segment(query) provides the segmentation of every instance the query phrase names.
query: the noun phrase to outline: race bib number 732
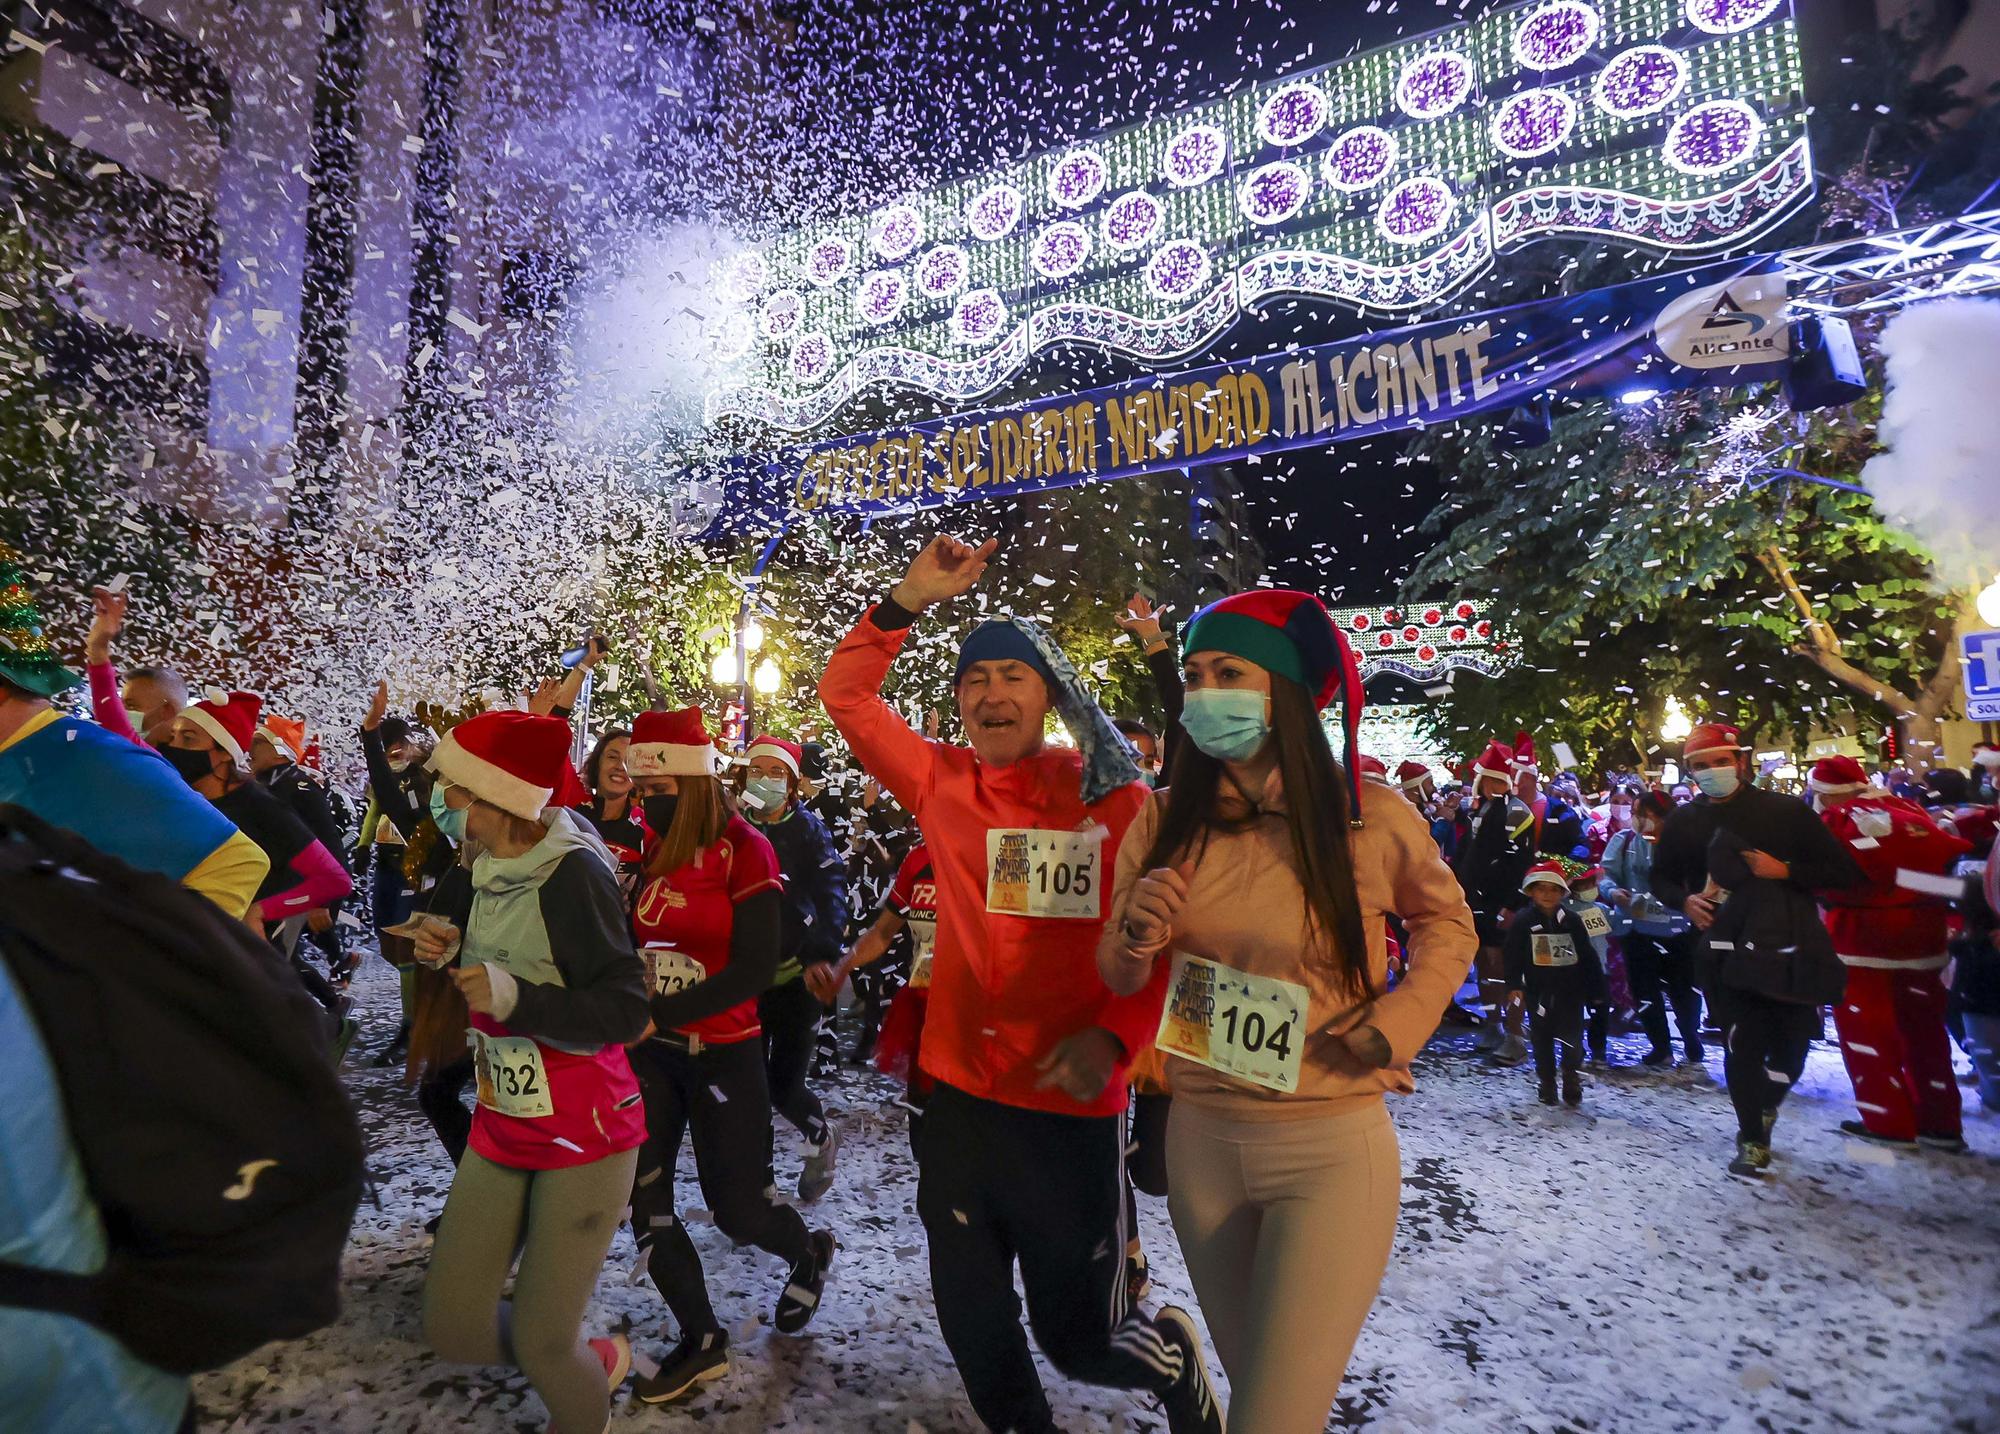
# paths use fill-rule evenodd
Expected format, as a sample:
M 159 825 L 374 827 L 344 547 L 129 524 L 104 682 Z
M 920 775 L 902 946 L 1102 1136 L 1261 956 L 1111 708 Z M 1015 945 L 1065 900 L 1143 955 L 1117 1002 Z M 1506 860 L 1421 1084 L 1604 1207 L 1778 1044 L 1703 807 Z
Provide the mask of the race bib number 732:
M 1103 827 L 1094 827 L 1087 831 L 1062 831 L 1046 829 L 989 829 L 987 836 L 987 911 L 995 913 L 1054 919 L 1098 919 L 1101 909 Z
M 475 1049 L 476 1098 L 479 1104 L 498 1113 L 521 1118 L 538 1118 L 554 1114 L 546 1068 L 538 1045 L 532 1038 L 523 1036 L 503 1037 L 490 1035 L 473 1028 L 469 1033 Z

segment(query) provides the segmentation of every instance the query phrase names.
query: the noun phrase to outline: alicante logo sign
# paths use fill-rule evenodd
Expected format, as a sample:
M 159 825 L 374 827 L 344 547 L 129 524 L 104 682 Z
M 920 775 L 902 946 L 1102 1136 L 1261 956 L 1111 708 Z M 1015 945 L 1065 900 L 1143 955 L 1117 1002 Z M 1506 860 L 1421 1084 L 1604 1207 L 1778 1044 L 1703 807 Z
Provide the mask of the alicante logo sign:
M 1782 278 L 1774 274 L 1755 274 L 1691 291 L 1664 306 L 1654 324 L 1654 343 L 1672 363 L 1694 369 L 1731 368 L 1746 364 L 1778 361 L 1790 357 L 1790 335 L 1784 312 L 1787 298 Z

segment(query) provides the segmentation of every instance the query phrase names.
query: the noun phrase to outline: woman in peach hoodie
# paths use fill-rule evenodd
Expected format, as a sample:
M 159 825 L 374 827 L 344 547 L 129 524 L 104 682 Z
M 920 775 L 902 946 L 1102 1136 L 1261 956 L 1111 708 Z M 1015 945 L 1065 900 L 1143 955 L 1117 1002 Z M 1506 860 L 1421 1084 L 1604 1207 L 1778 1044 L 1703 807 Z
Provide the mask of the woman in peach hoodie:
M 1421 817 L 1397 791 L 1358 781 L 1355 741 L 1362 690 L 1353 657 L 1319 600 L 1305 593 L 1267 589 L 1228 597 L 1194 615 L 1184 641 L 1187 734 L 1163 791 L 1135 818 L 1118 855 L 1113 906 L 1098 953 L 1101 975 L 1115 993 L 1140 990 L 1170 961 L 1170 994 L 1158 1037 L 1175 1095 L 1167 1139 L 1170 1209 L 1200 1304 L 1231 1385 L 1229 1425 L 1248 1434 L 1304 1434 L 1322 1429 L 1389 1258 L 1399 1205 L 1400 1159 L 1383 1093 L 1414 1089 L 1408 1068 L 1462 982 L 1478 943 L 1470 912 Z M 1387 991 L 1386 917 L 1406 924 L 1409 973 Z M 1336 762 L 1318 715 L 1338 694 L 1346 717 L 1346 769 Z

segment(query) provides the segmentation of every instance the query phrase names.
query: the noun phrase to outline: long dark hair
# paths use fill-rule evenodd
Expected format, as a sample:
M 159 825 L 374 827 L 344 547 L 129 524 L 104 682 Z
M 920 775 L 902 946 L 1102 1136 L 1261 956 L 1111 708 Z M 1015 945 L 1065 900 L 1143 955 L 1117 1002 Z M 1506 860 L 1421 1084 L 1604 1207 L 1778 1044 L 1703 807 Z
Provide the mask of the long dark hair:
M 1350 988 L 1369 1001 L 1376 997 L 1353 866 L 1350 823 L 1353 812 L 1347 781 L 1304 689 L 1275 671 L 1271 675 L 1272 737 L 1286 800 L 1285 816 L 1295 870 L 1306 897 L 1307 941 L 1327 950 Z M 1170 768 L 1165 813 L 1143 867 L 1148 870 L 1171 865 L 1185 853 L 1198 860 L 1211 829 L 1234 826 L 1219 814 L 1218 803 L 1226 777 L 1223 763 L 1186 741 L 1179 743 Z
M 603 762 L 607 750 L 611 743 L 622 738 L 629 741 L 632 733 L 627 729 L 613 727 L 605 731 L 588 754 L 582 775 L 584 784 L 591 794 L 591 811 L 598 817 L 604 816 L 607 798 L 602 791 Z M 629 788 L 626 794 L 628 818 L 636 805 Z

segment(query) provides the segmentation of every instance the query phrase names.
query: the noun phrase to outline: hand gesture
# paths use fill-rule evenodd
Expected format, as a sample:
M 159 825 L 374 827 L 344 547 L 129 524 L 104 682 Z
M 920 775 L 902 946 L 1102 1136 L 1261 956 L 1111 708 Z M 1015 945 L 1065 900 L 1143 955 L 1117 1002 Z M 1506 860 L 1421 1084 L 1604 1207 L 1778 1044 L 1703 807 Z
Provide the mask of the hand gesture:
M 1036 1081 L 1036 1089 L 1058 1088 L 1078 1103 L 1089 1104 L 1100 1097 L 1116 1073 L 1122 1049 L 1116 1037 L 1103 1028 L 1092 1026 L 1079 1031 L 1061 1041 L 1037 1062 L 1036 1069 L 1042 1073 Z
M 801 975 L 807 987 L 818 1001 L 826 1005 L 833 1005 L 846 978 L 845 963 L 832 963 L 821 961 L 806 967 Z
M 416 959 L 426 965 L 434 968 L 443 964 L 457 948 L 461 934 L 454 924 L 440 920 L 427 920 L 412 938 L 413 952 Z
M 937 602 L 962 595 L 976 585 L 997 545 L 997 539 L 990 539 L 976 547 L 948 535 L 939 535 L 919 553 L 890 595 L 898 605 L 911 612 L 920 612 Z
M 1158 868 L 1148 872 L 1136 883 L 1124 919 L 1125 928 L 1134 945 L 1152 947 L 1170 940 L 1174 924 L 1186 902 L 1193 869 L 1192 861 L 1185 861 L 1173 868 Z
M 467 967 L 454 967 L 448 973 L 473 1012 L 489 1016 L 495 1016 L 493 988 L 487 966 L 483 962 Z M 424 940 L 421 935 L 418 939 L 419 944 Z
M 601 663 L 609 654 L 611 649 L 607 638 L 602 633 L 591 633 L 584 642 L 584 655 L 579 665 L 587 671 Z
M 1170 608 L 1166 607 L 1157 608 L 1142 594 L 1136 592 L 1127 600 L 1124 613 L 1116 615 L 1116 622 L 1145 652 L 1166 644 L 1161 620 Z
M 102 585 L 92 588 L 93 619 L 86 638 L 86 658 L 93 665 L 109 662 L 111 642 L 120 635 L 129 599 L 124 591 L 114 591 Z
M 388 690 L 386 679 L 378 682 L 363 720 L 362 725 L 364 731 L 373 731 L 379 727 L 387 712 L 388 704 Z
M 1684 903 L 1683 911 L 1697 930 L 1707 931 L 1714 922 L 1716 911 L 1715 902 L 1707 896 L 1697 893 L 1689 896 Z
M 563 683 L 558 679 L 544 678 L 531 693 L 525 695 L 527 710 L 534 715 L 546 716 L 551 714 L 561 693 Z

